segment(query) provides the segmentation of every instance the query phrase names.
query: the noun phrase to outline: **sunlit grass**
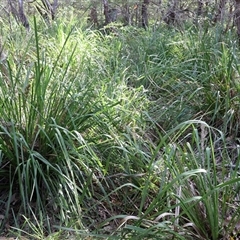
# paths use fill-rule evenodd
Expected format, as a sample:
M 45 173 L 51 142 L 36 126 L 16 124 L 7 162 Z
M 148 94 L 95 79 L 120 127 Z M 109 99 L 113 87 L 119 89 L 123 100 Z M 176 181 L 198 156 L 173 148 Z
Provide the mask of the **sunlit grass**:
M 32 22 L 32 31 L 27 35 L 9 31 L 9 37 L 4 40 L 8 55 L 8 61 L 1 63 L 6 71 L 1 76 L 0 141 L 1 211 L 1 231 L 7 234 L 5 225 L 9 223 L 10 233 L 36 239 L 60 239 L 64 236 L 79 239 L 215 239 L 227 238 L 238 233 L 239 205 L 239 141 L 239 74 L 237 46 L 233 34 L 219 38 L 217 27 L 204 36 L 191 27 L 184 33 L 175 29 L 163 28 L 156 32 L 126 27 L 112 26 L 109 33 L 80 28 L 75 21 L 68 22 L 64 20 L 46 27 L 36 20 Z

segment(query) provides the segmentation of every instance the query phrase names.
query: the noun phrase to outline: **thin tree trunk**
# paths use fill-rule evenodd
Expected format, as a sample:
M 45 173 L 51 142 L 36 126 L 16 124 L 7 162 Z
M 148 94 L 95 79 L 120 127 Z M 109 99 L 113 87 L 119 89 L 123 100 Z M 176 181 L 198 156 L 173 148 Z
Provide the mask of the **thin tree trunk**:
M 23 0 L 19 0 L 18 2 L 19 6 L 19 19 L 23 25 L 28 31 L 29 29 L 29 23 L 25 14 L 24 13 L 23 4 Z
M 106 25 L 110 23 L 109 12 L 108 0 L 103 0 L 104 13 L 105 19 L 105 23 Z
M 12 0 L 8 0 L 9 8 L 10 6 L 10 11 L 13 16 L 18 23 L 19 20 L 18 11 L 16 9 L 13 5 Z
M 223 22 L 225 14 L 225 10 L 226 2 L 228 1 L 224 0 L 220 0 L 217 11 L 216 15 L 214 19 L 215 24 L 216 23 L 220 21 Z
M 171 25 L 171 24 L 173 25 L 177 23 L 177 13 L 178 7 L 180 3 L 178 0 L 173 0 L 164 18 L 163 19 L 167 24 Z
M 234 15 L 235 19 L 235 24 L 237 28 L 237 33 L 240 41 L 240 0 L 235 0 L 235 17 Z
M 55 18 L 56 13 L 58 6 L 58 0 L 54 0 L 53 4 L 52 5 L 52 12 L 51 10 L 52 16 L 52 20 L 56 19 Z
M 58 0 L 53 0 L 55 1 L 51 4 L 48 0 L 41 0 L 41 1 L 43 4 L 46 11 L 51 14 L 51 19 L 54 20 L 55 18 L 56 11 L 58 6 Z
M 143 0 L 142 7 L 142 27 L 146 29 L 148 26 L 148 10 L 149 0 Z
M 92 1 L 92 5 L 90 11 L 89 19 L 91 23 L 91 25 L 92 23 L 94 27 L 98 27 L 99 25 L 98 20 L 98 16 L 96 4 L 96 1 Z
M 200 17 L 202 15 L 203 11 L 203 0 L 198 0 L 198 4 L 197 13 L 197 17 Z
M 140 22 L 139 13 L 139 5 L 137 4 L 134 5 L 135 17 L 135 25 L 138 26 Z
M 124 0 L 122 2 L 122 13 L 124 21 L 124 24 L 129 25 L 133 24 L 132 23 L 132 17 L 130 13 L 129 8 L 128 1 Z
M 235 25 L 231 23 L 233 23 L 234 16 L 233 18 L 234 14 L 233 11 L 234 7 L 234 3 L 231 3 L 229 7 L 228 14 L 226 15 L 228 15 L 227 19 L 226 23 L 227 21 L 226 26 L 224 32 L 225 33 L 232 27 Z

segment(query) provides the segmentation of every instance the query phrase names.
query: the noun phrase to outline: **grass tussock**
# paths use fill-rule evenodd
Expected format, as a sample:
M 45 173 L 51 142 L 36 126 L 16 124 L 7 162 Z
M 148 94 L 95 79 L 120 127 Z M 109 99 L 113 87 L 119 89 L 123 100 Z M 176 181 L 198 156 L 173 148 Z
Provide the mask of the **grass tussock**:
M 193 26 L 181 31 L 164 27 L 160 29 L 144 31 L 136 28 L 112 26 L 108 35 L 105 31 L 93 31 L 77 25 L 74 19 L 70 24 L 64 17 L 61 22 L 56 22 L 48 27 L 37 19 L 32 22 L 31 31 L 27 34 L 20 31 L 11 31 L 5 24 L 7 35 L 3 36 L 4 49 L 8 54 L 7 59 L 1 62 L 0 107 L 0 224 L 2 235 L 24 236 L 30 239 L 61 239 L 65 237 L 81 239 L 229 239 L 239 233 L 239 102 L 239 63 L 238 45 L 234 33 L 219 34 L 222 29 L 215 25 L 206 35 Z

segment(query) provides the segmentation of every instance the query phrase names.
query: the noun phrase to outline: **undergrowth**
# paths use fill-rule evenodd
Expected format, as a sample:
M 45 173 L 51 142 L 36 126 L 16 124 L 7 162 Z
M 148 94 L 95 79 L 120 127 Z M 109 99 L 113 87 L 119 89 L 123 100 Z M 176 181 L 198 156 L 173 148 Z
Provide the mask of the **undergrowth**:
M 34 20 L 28 34 L 10 30 L 6 25 L 6 32 L 10 33 L 3 37 L 4 49 L 8 54 L 7 60 L 1 62 L 0 111 L 0 225 L 1 236 L 13 235 L 36 239 L 60 239 L 67 237 L 78 239 L 228 239 L 232 236 L 236 237 L 240 231 L 239 226 L 239 86 L 238 45 L 233 33 L 229 32 L 223 36 L 217 33 L 222 30 L 217 26 L 209 30 L 208 34 L 201 34 L 194 26 L 182 31 L 163 27 L 155 31 L 127 27 L 111 26 L 110 31 L 95 31 L 77 26 L 64 19 L 49 26 L 42 26 L 39 20 Z

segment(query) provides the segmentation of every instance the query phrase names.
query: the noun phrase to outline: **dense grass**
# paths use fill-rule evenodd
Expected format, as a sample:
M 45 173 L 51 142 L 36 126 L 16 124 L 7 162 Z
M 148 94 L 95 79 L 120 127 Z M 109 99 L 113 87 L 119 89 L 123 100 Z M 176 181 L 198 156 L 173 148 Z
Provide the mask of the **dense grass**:
M 220 27 L 209 28 L 208 33 L 203 33 L 193 26 L 183 31 L 163 26 L 155 31 L 113 26 L 109 29 L 95 31 L 78 25 L 77 21 L 63 18 L 61 22 L 55 22 L 50 26 L 42 25 L 39 20 L 33 21 L 29 33 L 20 30 L 12 31 L 4 24 L 6 34 L 3 39 L 8 56 L 7 61 L 1 63 L 0 110 L 0 223 L 2 235 L 13 235 L 36 239 L 61 239 L 68 236 L 77 239 L 225 239 L 238 235 L 239 229 L 239 135 L 239 57 L 236 36 L 230 32 L 223 35 Z

